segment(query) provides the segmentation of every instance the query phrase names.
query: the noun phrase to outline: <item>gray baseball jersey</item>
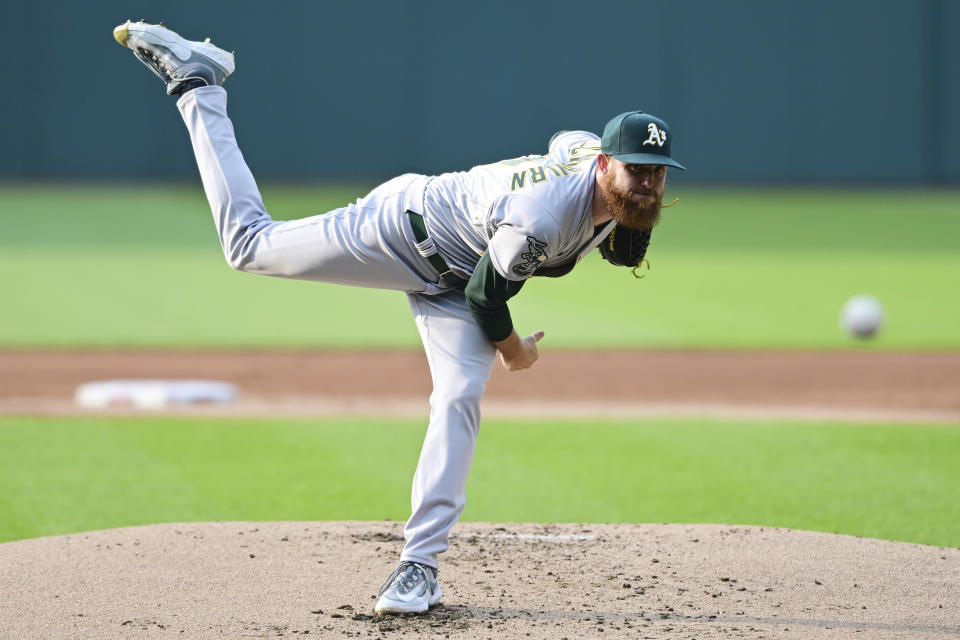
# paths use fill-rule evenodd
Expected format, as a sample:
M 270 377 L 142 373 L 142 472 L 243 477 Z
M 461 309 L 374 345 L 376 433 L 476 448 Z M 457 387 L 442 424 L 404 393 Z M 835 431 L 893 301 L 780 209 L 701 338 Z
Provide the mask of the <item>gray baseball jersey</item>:
M 451 267 L 469 275 L 484 251 L 489 251 L 492 263 L 502 277 L 514 281 L 525 279 L 541 267 L 553 267 L 576 260 L 589 248 L 595 235 L 592 214 L 596 159 L 600 149 L 599 138 L 588 132 L 566 132 L 553 140 L 547 155 L 533 155 L 475 167 L 468 171 L 443 174 L 427 182 L 423 206 L 428 230 Z
M 590 133 L 572 132 L 555 137 L 546 156 L 531 156 L 435 177 L 410 174 L 388 181 L 354 203 L 327 213 L 294 221 L 275 221 L 268 215 L 254 179 L 236 143 L 233 126 L 227 114 L 227 93 L 218 85 L 189 90 L 177 103 L 188 129 L 201 176 L 226 260 L 234 269 L 273 276 L 406 291 L 424 345 L 434 385 L 429 424 L 414 480 L 402 559 L 437 567 L 437 555 L 448 547 L 448 535 L 465 505 L 465 486 L 480 424 L 480 402 L 497 353 L 487 333 L 481 328 L 464 292 L 443 282 L 428 257 L 437 250 L 452 268 L 469 277 L 485 259 L 504 281 L 520 282 L 541 268 L 569 264 L 594 247 L 606 232 L 595 233 L 591 217 L 598 139 Z M 430 242 L 418 242 L 410 221 L 410 211 L 424 215 Z

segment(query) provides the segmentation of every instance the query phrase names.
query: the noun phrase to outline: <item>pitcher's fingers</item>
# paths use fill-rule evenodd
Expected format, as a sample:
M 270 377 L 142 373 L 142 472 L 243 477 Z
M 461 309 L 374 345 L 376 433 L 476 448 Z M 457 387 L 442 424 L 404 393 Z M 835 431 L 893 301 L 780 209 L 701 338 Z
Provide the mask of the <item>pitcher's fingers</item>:
M 539 342 L 544 336 L 545 335 L 544 331 L 538 331 L 529 336 L 533 338 L 535 342 Z

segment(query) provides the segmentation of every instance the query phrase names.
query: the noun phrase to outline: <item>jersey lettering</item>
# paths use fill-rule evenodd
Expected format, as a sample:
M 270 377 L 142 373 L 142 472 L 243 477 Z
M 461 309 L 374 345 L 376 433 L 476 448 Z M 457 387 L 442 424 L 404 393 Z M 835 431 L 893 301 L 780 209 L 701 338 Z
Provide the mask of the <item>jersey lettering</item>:
M 525 156 L 503 161 L 499 164 L 513 166 L 525 164 L 535 164 L 536 166 L 512 173 L 511 184 L 511 191 L 522 189 L 529 184 L 537 184 L 548 180 L 552 177 L 557 178 L 569 177 L 573 173 L 583 172 L 587 167 L 582 166 L 585 162 L 592 161 L 597 155 L 599 148 L 592 144 L 584 143 L 570 149 L 569 159 L 563 163 L 557 163 L 543 164 L 544 156 Z M 528 184 L 526 179 L 529 174 L 530 180 Z

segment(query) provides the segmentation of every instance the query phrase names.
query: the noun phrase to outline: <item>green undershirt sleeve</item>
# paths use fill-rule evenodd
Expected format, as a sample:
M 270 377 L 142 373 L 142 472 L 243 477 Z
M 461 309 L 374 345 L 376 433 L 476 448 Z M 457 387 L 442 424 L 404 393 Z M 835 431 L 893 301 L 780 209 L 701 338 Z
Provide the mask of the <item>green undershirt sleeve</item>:
M 489 252 L 485 252 L 479 261 L 464 291 L 468 307 L 482 330 L 491 342 L 497 342 L 506 339 L 513 332 L 513 324 L 507 304 L 507 300 L 519 292 L 526 280 L 513 281 L 503 277 L 496 271 L 490 258 Z

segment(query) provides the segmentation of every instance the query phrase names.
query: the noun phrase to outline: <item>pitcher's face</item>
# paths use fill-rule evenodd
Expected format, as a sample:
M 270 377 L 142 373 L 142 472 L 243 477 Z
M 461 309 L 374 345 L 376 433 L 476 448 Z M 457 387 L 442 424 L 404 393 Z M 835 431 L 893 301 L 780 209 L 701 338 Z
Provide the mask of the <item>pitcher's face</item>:
M 666 179 L 666 165 L 628 164 L 601 154 L 603 158 L 598 157 L 598 191 L 617 223 L 630 228 L 645 230 L 651 230 L 659 220 Z

